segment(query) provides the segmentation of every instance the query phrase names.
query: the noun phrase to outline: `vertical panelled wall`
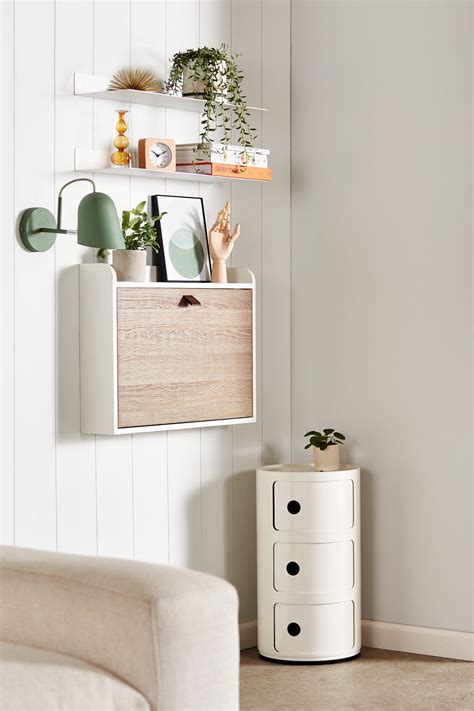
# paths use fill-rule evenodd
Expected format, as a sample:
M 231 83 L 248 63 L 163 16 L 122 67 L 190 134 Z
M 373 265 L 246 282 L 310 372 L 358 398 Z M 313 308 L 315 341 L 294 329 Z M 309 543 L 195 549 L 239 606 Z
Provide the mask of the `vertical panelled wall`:
M 85 554 L 126 557 L 205 570 L 232 580 L 240 591 L 242 621 L 255 618 L 255 468 L 262 463 L 290 460 L 289 224 L 289 0 L 158 0 L 21 2 L 2 3 L 2 156 L 2 397 L 2 531 L 4 543 Z M 269 107 L 267 116 L 253 115 L 262 143 L 273 151 L 274 182 L 270 184 L 205 185 L 103 175 L 95 176 L 98 189 L 111 195 L 120 211 L 157 191 L 203 196 L 209 221 L 228 198 L 243 229 L 233 255 L 233 265 L 248 265 L 256 274 L 258 289 L 258 422 L 253 425 L 107 437 L 79 433 L 79 384 L 78 263 L 94 261 L 94 251 L 77 245 L 74 237 L 59 237 L 53 250 L 43 254 L 28 254 L 15 238 L 18 213 L 35 204 L 54 210 L 58 188 L 73 177 L 73 147 L 107 147 L 112 135 L 114 104 L 73 96 L 73 72 L 107 75 L 128 64 L 151 66 L 164 78 L 171 54 L 198 45 L 219 45 L 224 42 L 241 53 L 249 103 Z M 131 109 L 131 136 L 162 135 L 184 142 L 196 141 L 199 115 L 135 105 Z M 79 199 L 89 189 L 78 183 L 65 193 L 64 224 L 74 227 Z

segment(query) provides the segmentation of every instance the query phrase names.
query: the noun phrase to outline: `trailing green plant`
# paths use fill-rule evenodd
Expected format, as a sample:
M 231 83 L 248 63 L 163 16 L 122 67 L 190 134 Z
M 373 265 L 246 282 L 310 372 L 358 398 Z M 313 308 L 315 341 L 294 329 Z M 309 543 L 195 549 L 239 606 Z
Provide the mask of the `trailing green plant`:
M 142 201 L 136 207 L 131 210 L 124 210 L 122 213 L 122 222 L 121 227 L 126 250 L 143 250 L 147 247 L 151 247 L 154 251 L 158 251 L 159 247 L 157 240 L 157 235 L 154 227 L 155 223 L 163 218 L 167 213 L 163 212 L 157 216 L 149 217 L 145 209 L 146 201 Z
M 256 138 L 256 130 L 250 126 L 248 119 L 249 115 L 246 98 L 242 91 L 243 73 L 238 67 L 237 60 L 240 54 L 230 54 L 224 43 L 219 49 L 206 47 L 179 52 L 173 56 L 171 68 L 166 86 L 167 93 L 178 93 L 181 88 L 185 68 L 190 72 L 190 80 L 203 83 L 204 110 L 201 119 L 200 138 L 196 153 L 199 158 L 214 140 L 214 135 L 217 130 L 222 130 L 222 142 L 228 145 L 230 141 L 232 128 L 237 131 L 239 144 L 246 147 L 253 146 Z
M 324 428 L 323 433 L 312 430 L 303 435 L 310 438 L 309 442 L 305 447 L 306 450 L 312 446 L 324 451 L 330 446 L 344 444 L 345 436 L 331 428 Z

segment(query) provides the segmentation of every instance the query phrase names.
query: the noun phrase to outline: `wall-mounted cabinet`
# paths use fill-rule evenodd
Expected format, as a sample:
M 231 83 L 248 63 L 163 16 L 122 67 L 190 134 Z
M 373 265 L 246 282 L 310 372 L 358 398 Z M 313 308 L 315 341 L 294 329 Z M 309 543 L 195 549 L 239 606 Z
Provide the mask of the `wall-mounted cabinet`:
M 255 286 L 253 274 L 247 268 L 228 269 L 229 284 L 149 282 L 138 283 L 118 282 L 114 271 L 108 264 L 80 265 L 81 432 L 96 434 L 115 434 L 254 422 L 256 418 L 255 375 Z

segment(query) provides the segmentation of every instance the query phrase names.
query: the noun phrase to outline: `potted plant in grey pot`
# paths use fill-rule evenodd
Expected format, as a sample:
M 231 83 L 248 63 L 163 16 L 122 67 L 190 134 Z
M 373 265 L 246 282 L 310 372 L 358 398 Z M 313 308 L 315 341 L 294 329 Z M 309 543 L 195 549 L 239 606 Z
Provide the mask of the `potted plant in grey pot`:
M 158 251 L 157 235 L 154 226 L 166 213 L 149 218 L 145 209 L 146 201 L 142 201 L 133 210 L 123 210 L 122 215 L 122 223 L 121 227 L 126 248 L 122 250 L 113 250 L 113 266 L 117 274 L 118 281 L 131 281 L 135 282 L 146 281 L 146 263 L 147 255 L 146 248 L 151 247 L 154 251 Z
M 166 87 L 167 94 L 187 96 L 204 99 L 204 107 L 201 119 L 200 141 L 196 152 L 202 151 L 212 143 L 215 130 L 221 130 L 221 142 L 229 145 L 232 129 L 236 131 L 240 145 L 247 147 L 253 146 L 256 136 L 256 131 L 249 124 L 246 98 L 243 93 L 242 84 L 244 77 L 237 64 L 238 54 L 230 54 L 225 45 L 219 48 L 204 47 L 176 53 L 172 59 L 172 64 Z
M 322 433 L 314 430 L 306 433 L 304 437 L 309 437 L 309 441 L 305 448 L 306 449 L 313 447 L 314 463 L 315 471 L 326 472 L 339 470 L 340 466 L 339 448 L 344 442 L 345 436 L 331 428 L 324 428 Z

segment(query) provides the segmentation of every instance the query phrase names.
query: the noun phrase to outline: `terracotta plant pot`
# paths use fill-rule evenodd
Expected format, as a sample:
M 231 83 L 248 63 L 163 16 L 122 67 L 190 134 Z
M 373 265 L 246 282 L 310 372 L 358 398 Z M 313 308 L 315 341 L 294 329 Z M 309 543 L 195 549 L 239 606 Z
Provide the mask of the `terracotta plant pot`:
M 118 281 L 137 282 L 142 282 L 146 280 L 146 266 L 147 254 L 145 250 L 124 250 L 114 250 L 113 255 L 113 267 L 116 272 Z
M 339 445 L 330 445 L 323 451 L 313 446 L 314 466 L 315 471 L 325 472 L 336 471 L 340 469 L 339 456 Z

